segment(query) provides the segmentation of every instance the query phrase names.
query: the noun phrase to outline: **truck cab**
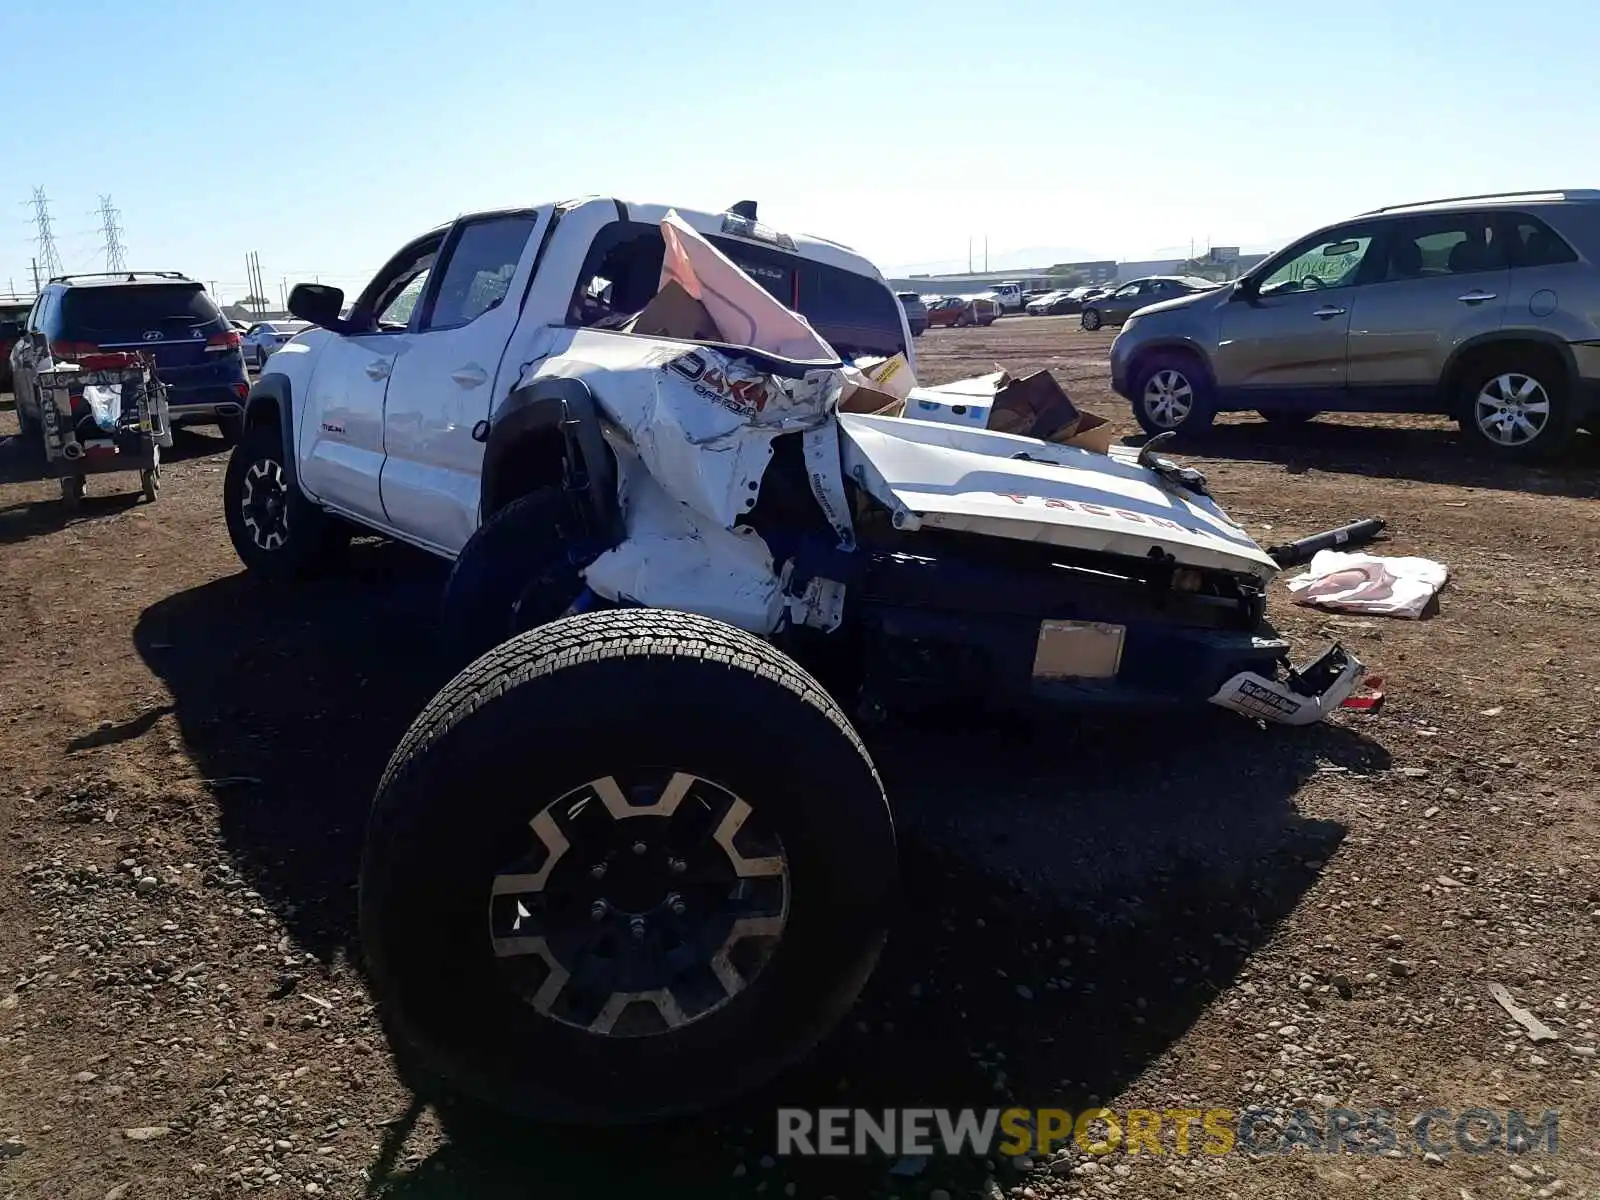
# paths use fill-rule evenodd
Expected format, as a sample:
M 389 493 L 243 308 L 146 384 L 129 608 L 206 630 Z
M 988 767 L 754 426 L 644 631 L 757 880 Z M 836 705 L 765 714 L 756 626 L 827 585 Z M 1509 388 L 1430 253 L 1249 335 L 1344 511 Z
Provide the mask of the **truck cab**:
M 398 250 L 348 308 L 339 290 L 315 284 L 296 288 L 295 315 L 319 325 L 273 353 L 250 398 L 248 422 L 278 424 L 286 440 L 286 466 L 306 503 L 445 557 L 454 557 L 483 520 L 507 495 L 483 496 L 484 428 L 529 365 L 563 354 L 583 328 L 612 328 L 647 304 L 659 287 L 665 245 L 659 225 L 668 207 L 593 197 L 565 203 L 471 214 L 426 232 Z M 905 312 L 875 266 L 834 242 L 773 231 L 747 216 L 674 210 L 776 298 L 802 315 L 844 359 L 914 354 Z

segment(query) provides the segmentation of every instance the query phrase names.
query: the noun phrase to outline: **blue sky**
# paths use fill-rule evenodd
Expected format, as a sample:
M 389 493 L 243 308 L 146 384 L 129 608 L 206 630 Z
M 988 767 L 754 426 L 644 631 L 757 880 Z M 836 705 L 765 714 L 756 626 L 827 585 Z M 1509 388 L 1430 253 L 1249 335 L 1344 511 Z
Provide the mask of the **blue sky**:
M 706 0 L 558 4 L 547 0 L 283 0 L 222 6 L 170 0 L 0 0 L 0 112 L 0 290 L 28 279 L 31 188 L 44 186 L 67 268 L 101 269 L 97 198 L 107 192 L 121 211 L 131 266 L 180 269 L 239 297 L 246 251 L 257 250 L 270 288 L 314 273 L 353 290 L 404 239 L 461 211 L 600 193 L 715 209 L 754 197 L 769 224 L 846 241 L 889 270 L 965 263 L 969 236 L 997 268 L 1082 254 L 1136 259 L 1194 242 L 1265 247 L 1366 207 L 1470 191 L 1599 184 L 1600 76 L 1591 0 L 1345 0 L 1330 6 L 1267 0 L 989 0 L 819 0 L 776 6 Z

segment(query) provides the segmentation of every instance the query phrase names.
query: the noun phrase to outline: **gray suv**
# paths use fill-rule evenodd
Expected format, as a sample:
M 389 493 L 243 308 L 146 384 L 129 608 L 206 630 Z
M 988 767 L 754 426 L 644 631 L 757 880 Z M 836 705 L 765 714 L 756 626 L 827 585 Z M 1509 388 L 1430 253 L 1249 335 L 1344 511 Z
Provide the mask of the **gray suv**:
M 1438 413 L 1456 418 L 1469 438 L 1507 458 L 1540 458 L 1561 451 L 1580 426 L 1600 427 L 1600 190 L 1569 190 L 1465 197 L 1381 209 L 1318 231 L 1269 257 L 1232 285 L 1140 309 L 1127 320 L 1111 347 L 1112 386 L 1132 403 L 1136 420 L 1150 433 L 1202 431 L 1219 411 L 1255 410 L 1273 422 L 1302 423 L 1325 411 Z

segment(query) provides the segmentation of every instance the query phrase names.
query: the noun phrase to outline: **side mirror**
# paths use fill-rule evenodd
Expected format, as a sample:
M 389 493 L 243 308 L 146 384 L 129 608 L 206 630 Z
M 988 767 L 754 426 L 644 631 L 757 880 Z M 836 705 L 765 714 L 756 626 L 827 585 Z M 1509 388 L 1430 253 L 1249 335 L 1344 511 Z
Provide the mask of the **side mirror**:
M 1251 278 L 1238 279 L 1234 284 L 1230 301 L 1244 302 L 1254 305 L 1259 301 L 1258 281 Z
M 23 330 L 23 323 L 13 320 L 0 321 L 0 340 L 15 340 L 21 337 Z
M 339 316 L 344 303 L 344 295 L 341 289 L 333 286 L 314 283 L 302 283 L 295 286 L 289 294 L 287 305 L 289 311 L 294 317 L 334 332 L 347 332 L 350 326 Z

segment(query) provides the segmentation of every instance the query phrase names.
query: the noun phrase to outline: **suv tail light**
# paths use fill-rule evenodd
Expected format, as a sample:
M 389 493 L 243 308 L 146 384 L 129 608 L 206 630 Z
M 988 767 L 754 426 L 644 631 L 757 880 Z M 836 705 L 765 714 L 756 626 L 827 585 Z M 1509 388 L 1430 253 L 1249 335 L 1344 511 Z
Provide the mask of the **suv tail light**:
M 238 349 L 241 345 L 241 336 L 238 330 L 230 330 L 212 335 L 207 339 L 206 348 L 208 352 L 212 351 Z
M 98 345 L 93 343 L 59 340 L 50 343 L 50 351 L 52 358 L 60 360 L 73 361 L 101 353 L 101 349 Z

